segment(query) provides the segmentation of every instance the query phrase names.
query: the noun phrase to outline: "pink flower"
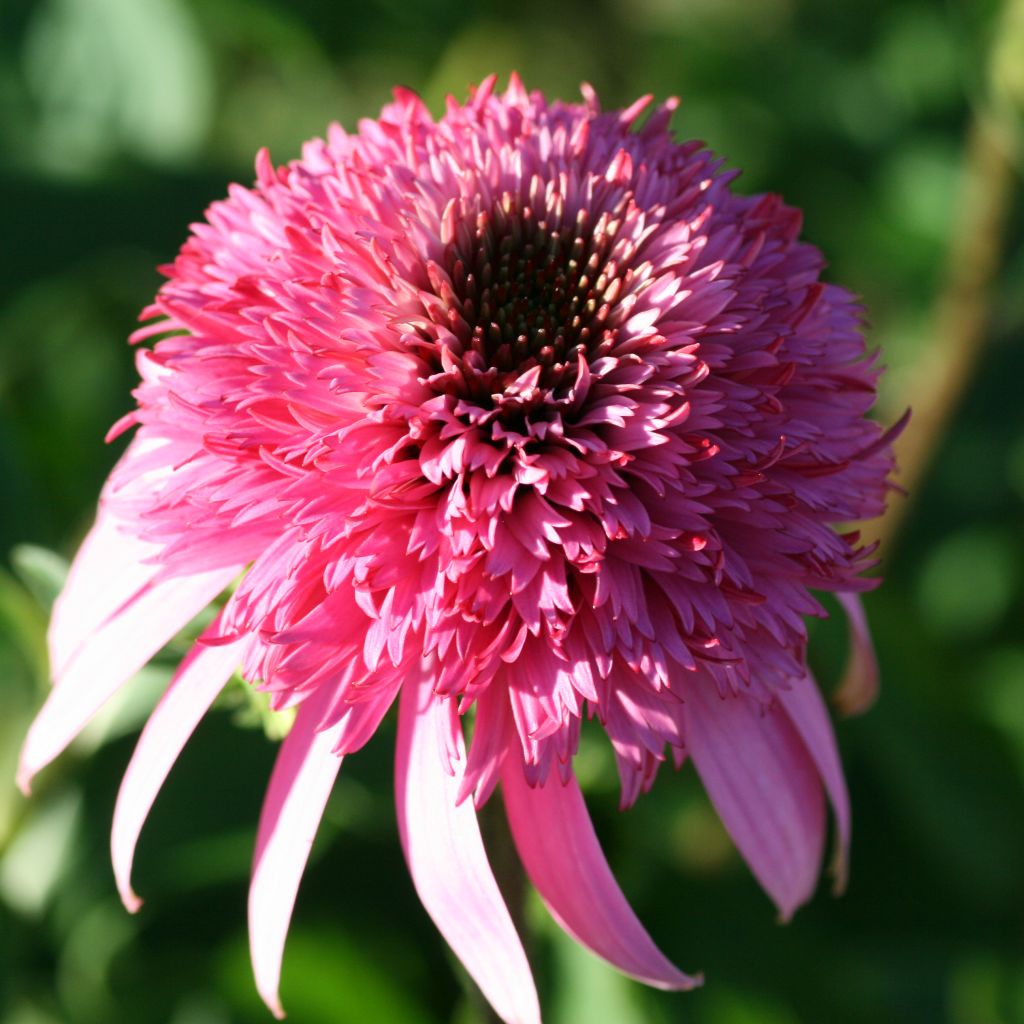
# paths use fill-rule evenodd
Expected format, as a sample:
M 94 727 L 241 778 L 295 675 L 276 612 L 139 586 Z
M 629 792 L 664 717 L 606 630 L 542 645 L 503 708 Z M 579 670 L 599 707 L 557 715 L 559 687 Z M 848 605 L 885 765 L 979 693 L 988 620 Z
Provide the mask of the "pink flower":
M 587 87 L 582 105 L 549 103 L 514 79 L 500 97 L 491 78 L 437 122 L 407 90 L 353 136 L 335 125 L 284 168 L 260 152 L 254 188 L 233 185 L 186 241 L 134 340 L 159 339 L 138 353 L 137 407 L 111 433 L 138 428 L 102 495 L 99 512 L 54 612 L 50 641 L 55 687 L 23 747 L 21 785 L 54 758 L 112 694 L 217 595 L 229 595 L 148 720 L 123 781 L 113 821 L 113 864 L 124 903 L 138 906 L 129 878 L 136 839 L 159 788 L 192 731 L 235 669 L 298 717 L 276 760 L 259 825 L 248 912 L 257 987 L 275 1013 L 283 943 L 311 840 L 344 756 L 362 747 L 397 700 L 396 798 L 402 843 L 415 886 L 429 914 L 504 1021 L 540 1020 L 528 963 L 485 857 L 475 813 L 499 783 L 524 869 L 559 923 L 582 944 L 646 984 L 683 990 L 699 982 L 668 963 L 631 912 L 599 849 L 572 768 L 583 716 L 598 716 L 618 758 L 624 807 L 651 786 L 666 755 L 679 767 L 689 756 L 740 851 L 785 918 L 814 891 L 824 847 L 826 794 L 836 816 L 840 881 L 849 837 L 849 805 L 829 718 L 806 663 L 805 616 L 824 614 L 811 589 L 836 591 L 852 610 L 862 663 L 871 650 L 856 600 L 873 553 L 833 527 L 881 513 L 892 466 L 891 437 L 868 419 L 879 367 L 863 346 L 859 308 L 846 290 L 820 282 L 821 254 L 798 239 L 802 217 L 774 195 L 743 197 L 700 142 L 674 143 L 668 131 L 674 100 L 639 122 L 650 98 L 605 115 Z M 864 673 L 843 691 L 847 704 L 863 703 Z

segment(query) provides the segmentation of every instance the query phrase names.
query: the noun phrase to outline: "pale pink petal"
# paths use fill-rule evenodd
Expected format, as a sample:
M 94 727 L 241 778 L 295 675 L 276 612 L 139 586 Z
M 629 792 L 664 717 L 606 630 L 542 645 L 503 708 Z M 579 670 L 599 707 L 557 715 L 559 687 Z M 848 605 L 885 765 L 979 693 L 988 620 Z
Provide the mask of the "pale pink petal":
M 159 552 L 159 547 L 122 530 L 120 521 L 101 507 L 94 525 L 83 542 L 72 564 L 66 583 L 54 605 L 48 635 L 51 672 L 59 678 L 71 659 L 100 627 L 151 581 L 162 568 L 159 564 L 146 562 Z
M 181 578 L 172 578 L 147 587 L 117 614 L 98 629 L 65 667 L 46 702 L 31 726 L 22 750 L 17 783 L 26 793 L 34 775 L 58 755 L 112 695 L 156 654 L 171 638 L 225 589 L 238 574 L 240 567 Z
M 540 1013 L 536 993 L 527 959 L 486 857 L 472 800 L 457 801 L 466 752 L 455 716 L 455 701 L 434 696 L 428 674 L 422 680 L 406 682 L 401 695 L 396 760 L 396 801 L 401 840 L 414 885 L 429 915 L 505 1024 L 540 1024 Z M 450 775 L 441 753 L 454 735 L 460 759 Z
M 721 697 L 710 679 L 686 680 L 687 744 L 694 763 L 715 808 L 756 878 L 778 907 L 785 920 L 813 893 L 821 860 L 825 834 L 824 797 L 817 769 L 787 715 L 776 705 L 766 709 L 746 695 Z
M 502 790 L 511 831 L 525 871 L 560 925 L 578 941 L 623 972 L 650 985 L 665 989 L 689 989 L 701 983 L 701 977 L 683 974 L 660 952 L 633 912 L 615 880 L 602 851 L 574 775 L 564 785 L 553 772 L 544 786 L 530 787 L 517 757 L 506 757 L 502 775 Z
M 261 811 L 250 886 L 248 906 L 251 959 L 258 991 L 269 1009 L 279 1018 L 284 1016 L 278 993 L 284 945 L 299 885 L 323 812 L 343 759 L 333 752 L 338 730 L 315 731 L 323 711 L 320 701 L 313 700 L 300 706 L 293 726 L 278 754 Z
M 879 686 L 879 669 L 868 623 L 860 595 L 856 593 L 838 593 L 836 597 L 847 614 L 849 627 L 850 649 L 843 679 L 833 695 L 833 701 L 843 714 L 852 715 L 861 713 L 871 706 L 877 697 Z
M 206 646 L 200 640 L 185 659 L 144 727 L 121 784 L 114 813 L 111 843 L 113 866 L 119 892 L 126 907 L 131 911 L 137 910 L 142 903 L 132 889 L 130 876 L 136 844 L 146 819 L 159 791 L 190 736 L 242 659 L 245 641 L 219 646 Z
M 823 698 L 813 677 L 809 674 L 794 681 L 789 689 L 779 691 L 778 698 L 805 745 L 818 770 L 833 808 L 836 820 L 836 841 L 831 869 L 834 880 L 834 890 L 838 893 L 845 889 L 851 829 L 851 815 L 849 797 L 833 728 Z

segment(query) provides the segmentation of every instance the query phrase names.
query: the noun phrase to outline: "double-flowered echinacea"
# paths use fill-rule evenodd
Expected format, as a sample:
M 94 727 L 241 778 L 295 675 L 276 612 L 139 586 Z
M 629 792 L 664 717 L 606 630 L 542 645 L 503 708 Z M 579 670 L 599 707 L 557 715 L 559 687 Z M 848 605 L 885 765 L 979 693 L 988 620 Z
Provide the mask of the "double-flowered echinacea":
M 820 280 L 821 254 L 799 239 L 801 215 L 774 195 L 743 196 L 702 143 L 674 141 L 668 129 L 675 102 L 603 113 L 591 88 L 578 105 L 549 101 L 514 78 L 500 95 L 491 78 L 437 119 L 407 90 L 351 135 L 335 125 L 282 168 L 260 152 L 253 187 L 234 186 L 193 228 L 139 330 L 137 406 L 111 433 L 135 432 L 111 477 L 53 616 L 49 645 L 55 686 L 23 746 L 21 785 L 61 752 L 93 714 L 180 629 L 216 599 L 219 611 L 178 670 L 144 728 L 117 797 L 112 842 L 115 876 L 126 905 L 138 905 L 129 878 L 135 842 L 160 787 L 191 733 L 235 671 L 297 715 L 277 757 L 259 822 L 248 911 L 257 988 L 275 1013 L 284 939 L 312 838 L 344 757 L 358 750 L 397 705 L 396 798 L 400 837 L 415 887 L 426 909 L 502 1020 L 524 1024 L 541 1019 L 530 967 L 487 860 L 475 813 L 498 786 L 524 871 L 563 929 L 619 969 L 653 986 L 684 989 L 698 983 L 659 952 L 616 885 L 593 831 L 572 767 L 584 718 L 597 718 L 615 751 L 625 807 L 651 786 L 663 761 L 691 762 L 742 855 L 785 918 L 813 892 L 823 856 L 827 799 L 834 811 L 839 878 L 849 838 L 848 800 L 829 718 L 807 665 L 805 617 L 824 614 L 811 590 L 834 591 L 848 610 L 860 662 L 871 660 L 859 599 L 874 552 L 841 526 L 881 514 L 890 485 L 892 435 L 867 418 L 879 371 L 862 338 L 859 308 L 849 292 Z M 851 680 L 841 696 L 852 706 L 870 697 L 870 670 Z

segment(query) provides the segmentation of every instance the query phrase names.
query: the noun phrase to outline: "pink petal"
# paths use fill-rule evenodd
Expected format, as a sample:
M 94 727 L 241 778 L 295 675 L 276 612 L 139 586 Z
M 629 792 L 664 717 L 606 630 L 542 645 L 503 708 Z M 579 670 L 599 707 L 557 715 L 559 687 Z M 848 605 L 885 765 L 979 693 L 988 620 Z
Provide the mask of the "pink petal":
M 453 700 L 435 697 L 428 673 L 420 680 L 406 682 L 401 693 L 396 761 L 396 799 L 400 834 L 408 866 L 421 901 L 438 928 L 505 1024 L 540 1024 L 537 995 L 525 954 L 486 857 L 472 801 L 457 802 L 465 760 L 465 750 Z M 460 756 L 451 775 L 441 753 L 452 743 Z
M 790 720 L 778 705 L 765 709 L 745 694 L 721 697 L 710 679 L 686 680 L 687 745 L 702 781 L 719 815 L 758 881 L 777 905 L 784 921 L 812 894 L 817 880 L 825 836 L 824 797 L 817 769 Z
M 133 912 L 142 904 L 131 886 L 130 876 L 136 844 L 146 819 L 159 791 L 190 736 L 242 658 L 244 640 L 222 646 L 205 646 L 200 640 L 183 662 L 145 725 L 122 781 L 114 813 L 111 843 L 113 866 L 119 892 L 126 907 Z
M 614 878 L 601 849 L 575 776 L 564 785 L 553 772 L 544 786 L 530 787 L 517 757 L 507 757 L 503 766 L 502 789 L 511 832 L 526 872 L 557 921 L 575 939 L 621 971 L 649 985 L 665 989 L 689 989 L 702 983 L 702 977 L 683 974 L 661 953 L 634 914 Z
M 272 1013 L 279 1018 L 284 1016 L 278 993 L 284 945 L 299 885 L 323 812 L 343 759 L 332 751 L 337 739 L 337 729 L 315 731 L 324 710 L 315 699 L 300 705 L 294 725 L 279 750 L 261 811 L 248 902 L 250 949 L 257 990 Z
M 32 724 L 22 750 L 17 783 L 26 793 L 33 776 L 59 754 L 112 695 L 143 666 L 182 628 L 224 590 L 239 573 L 240 566 L 182 578 L 172 578 L 147 587 L 111 618 L 96 630 L 65 666 L 48 699 Z
M 833 697 L 834 703 L 843 714 L 852 715 L 862 713 L 874 703 L 879 689 L 879 668 L 867 620 L 860 595 L 855 593 L 837 593 L 836 597 L 848 616 L 850 640 L 850 650 L 843 678 Z
M 794 681 L 790 689 L 778 692 L 778 699 L 799 734 L 816 766 L 831 802 L 836 819 L 836 846 L 831 868 L 834 880 L 834 891 L 838 894 L 845 888 L 851 829 L 851 815 L 849 797 L 833 728 L 823 699 L 814 678 L 809 674 Z

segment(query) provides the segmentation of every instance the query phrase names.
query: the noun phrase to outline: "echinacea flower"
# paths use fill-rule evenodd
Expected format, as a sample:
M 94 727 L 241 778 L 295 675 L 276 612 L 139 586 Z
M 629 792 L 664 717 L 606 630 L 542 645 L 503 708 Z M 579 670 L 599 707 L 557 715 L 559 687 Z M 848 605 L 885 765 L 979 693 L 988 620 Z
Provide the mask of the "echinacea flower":
M 540 1020 L 527 960 L 486 858 L 475 813 L 498 785 L 524 870 L 559 923 L 580 942 L 631 976 L 666 989 L 696 985 L 661 954 L 633 914 L 603 858 L 572 770 L 583 716 L 597 716 L 615 750 L 625 807 L 651 786 L 663 761 L 691 759 L 716 809 L 761 884 L 787 918 L 815 889 L 826 833 L 826 795 L 835 813 L 840 881 L 849 837 L 849 804 L 828 713 L 807 667 L 805 617 L 824 614 L 810 590 L 835 591 L 851 611 L 862 662 L 870 650 L 857 600 L 874 553 L 836 526 L 880 515 L 889 485 L 892 436 L 867 418 L 879 370 L 863 343 L 858 305 L 846 290 L 820 281 L 821 254 L 799 239 L 801 215 L 774 195 L 743 196 L 700 142 L 675 143 L 667 129 L 675 102 L 602 114 L 589 87 L 581 104 L 550 103 L 514 78 L 501 96 L 490 79 L 438 120 L 407 90 L 351 136 L 336 125 L 283 168 L 259 153 L 254 187 L 233 186 L 185 242 L 139 332 L 137 406 L 111 432 L 136 431 L 108 483 L 53 617 L 50 647 L 55 686 L 23 747 L 21 785 L 61 752 L 93 714 L 184 625 L 221 594 L 227 596 L 148 720 L 123 779 L 111 839 L 117 884 L 129 909 L 139 904 L 129 880 L 135 842 L 158 790 L 194 728 L 237 668 L 279 708 L 298 711 L 277 758 L 259 824 L 248 911 L 257 988 L 275 1013 L 284 939 L 311 841 L 344 756 L 362 747 L 397 702 L 396 799 L 402 845 L 421 902 L 500 1016 L 509 1023 Z M 863 700 L 864 678 L 844 690 L 848 705 Z

